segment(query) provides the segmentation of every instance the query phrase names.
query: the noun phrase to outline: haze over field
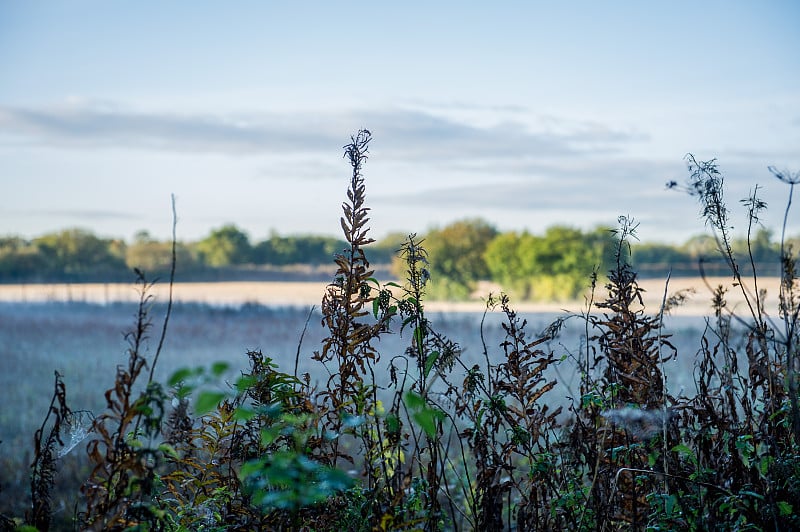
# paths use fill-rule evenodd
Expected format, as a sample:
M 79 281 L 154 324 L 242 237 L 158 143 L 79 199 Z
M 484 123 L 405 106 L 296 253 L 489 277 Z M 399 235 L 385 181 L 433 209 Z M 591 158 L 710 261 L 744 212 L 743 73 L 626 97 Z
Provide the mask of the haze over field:
M 315 282 L 215 282 L 211 283 L 178 283 L 174 286 L 173 299 L 179 303 L 208 305 L 214 307 L 239 308 L 243 306 L 260 305 L 272 308 L 287 308 L 306 309 L 319 306 L 327 283 Z M 686 294 L 686 301 L 667 312 L 672 315 L 703 317 L 711 314 L 712 289 L 722 285 L 728 289 L 726 299 L 731 308 L 740 311 L 747 307 L 742 294 L 729 277 L 711 277 L 704 280 L 692 277 L 671 279 L 647 279 L 638 281 L 643 291 L 643 303 L 647 313 L 656 314 L 660 311 L 666 289 L 669 296 L 681 293 Z M 88 283 L 84 284 L 0 284 L 0 303 L 86 303 L 95 304 L 136 303 L 139 297 L 138 287 L 132 283 Z M 486 299 L 493 293 L 496 297 L 501 291 L 501 286 L 483 281 L 469 301 L 427 301 L 426 308 L 432 312 L 481 313 L 486 309 Z M 548 313 L 585 312 L 586 302 L 583 298 L 571 301 L 513 301 L 514 308 L 524 312 Z M 773 316 L 778 316 L 778 299 L 781 279 L 768 277 L 759 279 L 759 286 L 766 291 L 765 310 Z M 165 283 L 157 283 L 150 289 L 156 301 L 163 303 L 169 300 L 169 286 Z M 597 291 L 596 298 L 606 297 L 608 291 L 601 287 Z
M 482 216 L 503 230 L 527 228 L 536 232 L 557 222 L 589 227 L 629 214 L 641 222 L 641 239 L 680 241 L 702 229 L 695 203 L 681 194 L 664 190 L 665 181 L 686 178 L 682 155 L 691 151 L 700 159 L 719 158 L 732 205 L 758 182 L 772 208 L 763 220 L 768 227 L 779 225 L 785 188 L 767 173 L 767 165 L 796 171 L 800 166 L 800 32 L 800 7 L 795 2 L 545 3 L 476 4 L 407 2 L 400 4 L 243 2 L 222 7 L 183 2 L 122 4 L 91 0 L 76 2 L 0 2 L 0 234 L 16 233 L 28 237 L 74 225 L 128 238 L 141 228 L 167 239 L 171 228 L 170 193 L 177 194 L 179 239 L 197 239 L 224 223 L 235 223 L 259 239 L 274 231 L 335 234 L 349 171 L 340 150 L 359 126 L 375 134 L 366 174 L 374 237 L 395 230 L 421 232 L 466 216 Z M 790 234 L 800 227 L 793 219 Z

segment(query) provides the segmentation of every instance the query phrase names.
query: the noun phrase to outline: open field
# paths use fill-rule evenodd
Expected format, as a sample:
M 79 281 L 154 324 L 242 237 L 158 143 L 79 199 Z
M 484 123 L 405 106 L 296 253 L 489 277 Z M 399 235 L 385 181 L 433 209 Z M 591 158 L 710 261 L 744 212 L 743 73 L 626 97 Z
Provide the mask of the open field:
M 318 305 L 324 292 L 325 283 L 315 282 L 215 282 L 211 283 L 175 283 L 174 288 L 174 301 L 181 302 L 228 306 L 237 306 L 249 303 L 268 306 L 307 307 Z M 134 302 L 139 297 L 134 284 L 90 284 L 34 284 L 0 285 L 0 302 L 80 302 L 105 304 L 117 302 Z M 668 292 L 672 294 L 680 290 L 694 289 L 696 292 L 684 306 L 674 311 L 673 315 L 702 316 L 709 314 L 711 291 L 708 286 L 722 285 L 730 289 L 727 298 L 729 305 L 741 307 L 744 301 L 739 289 L 732 286 L 730 277 L 720 278 L 708 278 L 705 283 L 701 278 L 674 278 L 669 282 Z M 426 307 L 429 311 L 456 312 L 481 312 L 485 305 L 481 299 L 491 292 L 497 294 L 500 290 L 499 286 L 486 283 L 480 286 L 472 302 L 427 302 Z M 549 303 L 529 302 L 514 303 L 516 309 L 526 312 L 558 312 L 562 310 L 580 311 L 584 304 L 578 301 Z M 644 299 L 645 307 L 656 313 L 664 296 L 665 280 L 647 279 L 639 282 L 640 286 L 646 290 Z M 767 310 L 775 314 L 780 278 L 759 279 L 759 287 L 767 290 Z M 160 283 L 153 287 L 153 293 L 160 302 L 167 301 L 168 284 Z M 602 288 L 597 291 L 602 296 Z
M 0 387 L 5 393 L 0 418 L 0 483 L 3 487 L 0 510 L 19 515 L 26 503 L 33 436 L 47 410 L 53 387 L 53 372 L 57 370 L 63 375 L 71 408 L 99 413 L 105 406 L 103 392 L 113 384 L 115 368 L 126 361 L 126 343 L 122 334 L 133 327 L 136 307 L 133 301 L 103 304 L 83 302 L 110 294 L 137 296 L 132 286 L 83 285 L 79 286 L 25 286 L 26 302 L 0 302 Z M 302 330 L 323 286 L 315 283 L 271 283 L 267 286 L 242 285 L 177 285 L 176 299 L 156 377 L 163 381 L 179 367 L 207 366 L 220 360 L 230 363 L 232 377 L 246 367 L 246 350 L 255 349 L 273 357 L 283 371 L 292 372 Z M 465 348 L 461 359 L 466 367 L 485 362 L 481 347 L 480 324 L 483 306 L 480 302 L 461 304 L 432 304 L 428 315 L 435 328 Z M 683 355 L 668 371 L 674 389 L 690 387 L 694 354 L 702 328 L 701 318 L 674 315 L 668 322 Z M 299 373 L 309 372 L 314 382 L 325 381 L 326 370 L 309 358 L 320 346 L 324 334 L 318 311 L 314 311 L 300 349 Z M 77 478 L 85 477 L 86 457 L 80 446 L 62 458 L 64 493 L 77 493 Z M 582 342 L 582 324 L 573 319 L 549 346 L 560 356 L 578 351 Z M 568 396 L 575 396 L 578 377 L 570 360 L 558 366 L 550 377 L 559 379 L 559 387 L 552 395 L 565 403 Z M 502 354 L 499 345 L 503 338 L 500 312 L 488 314 L 484 331 L 490 357 L 496 362 Z M 564 311 L 543 311 L 541 306 L 522 305 L 539 311 L 520 310 L 529 323 L 529 333 L 535 335 Z M 393 333 L 381 338 L 380 347 L 384 360 L 403 352 L 409 343 L 409 332 L 401 334 L 396 326 Z M 152 310 L 153 323 L 149 351 L 151 358 L 156 346 L 166 305 L 156 304 Z M 240 305 L 247 301 L 282 301 L 291 294 L 293 306 Z M 61 518 L 66 518 L 74 501 L 56 500 Z M 190 297 L 215 301 L 218 305 L 190 303 Z M 9 299 L 14 289 L 5 285 L 2 297 Z
M 82 285 L 0 285 L 0 389 L 4 389 L 4 401 L 0 416 L 0 471 L 0 511 L 20 515 L 26 502 L 33 436 L 48 408 L 55 369 L 63 375 L 71 408 L 100 413 L 104 407 L 103 392 L 113 384 L 115 368 L 126 361 L 126 344 L 122 334 L 133 327 L 138 294 L 133 284 L 90 284 Z M 324 382 L 327 370 L 309 359 L 325 335 L 318 309 L 311 316 L 303 342 L 298 343 L 313 304 L 319 306 L 324 283 L 180 283 L 175 285 L 175 304 L 156 376 L 162 382 L 179 367 L 207 366 L 220 360 L 231 364 L 231 378 L 246 367 L 246 350 L 261 350 L 276 361 L 282 371 L 292 372 L 298 352 L 298 373 L 308 372 L 315 383 Z M 695 360 L 710 296 L 699 279 L 676 279 L 671 282 L 669 292 L 694 287 L 697 291 L 692 303 L 666 319 L 666 332 L 670 333 L 680 355 L 665 368 L 671 393 L 692 392 Z M 461 360 L 466 367 L 484 363 L 480 325 L 484 303 L 479 300 L 462 303 L 432 302 L 425 305 L 433 327 L 465 348 Z M 549 395 L 551 401 L 564 405 L 576 395 L 579 380 L 572 357 L 585 345 L 584 323 L 578 319 L 569 320 L 560 336 L 545 346 L 566 361 L 552 368 L 548 377 L 560 383 Z M 526 303 L 513 306 L 529 321 L 528 334 L 535 335 L 566 310 L 579 311 L 580 302 L 544 304 Z M 77 481 L 86 476 L 86 457 L 80 445 L 61 460 L 65 488 L 58 493 L 77 493 Z M 502 355 L 501 312 L 492 312 L 486 316 L 484 335 L 491 363 L 497 363 Z M 165 309 L 168 285 L 160 284 L 152 288 L 157 301 L 152 310 L 153 324 L 149 352 L 154 353 Z M 379 341 L 383 360 L 404 352 L 409 343 L 409 333 L 400 334 L 397 326 Z M 647 308 L 657 311 L 664 293 L 663 283 L 643 280 Z M 57 518 L 68 518 L 74 500 L 55 500 Z M 777 294 L 777 279 L 762 281 L 772 298 Z M 728 279 L 713 279 L 711 284 L 728 283 Z M 484 286 L 486 293 L 498 288 Z M 734 294 L 728 299 L 736 305 Z

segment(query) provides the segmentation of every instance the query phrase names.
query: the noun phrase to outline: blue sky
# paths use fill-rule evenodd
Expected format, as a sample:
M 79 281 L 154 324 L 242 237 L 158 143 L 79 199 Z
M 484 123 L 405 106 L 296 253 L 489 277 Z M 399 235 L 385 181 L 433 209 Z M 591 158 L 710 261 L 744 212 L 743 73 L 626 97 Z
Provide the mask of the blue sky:
M 727 178 L 732 208 L 758 183 L 772 209 L 763 222 L 772 228 L 779 225 L 788 188 L 770 175 L 768 165 L 800 172 L 800 4 L 793 2 L 435 2 L 174 2 L 66 1 L 46 3 L 0 0 L 0 234 L 31 236 L 66 227 L 87 227 L 103 235 L 131 238 L 141 228 L 166 239 L 171 231 L 170 193 L 177 197 L 179 239 L 194 240 L 225 223 L 236 223 L 258 241 L 271 232 L 335 234 L 350 173 L 341 148 L 359 127 L 371 129 L 374 139 L 365 172 L 374 237 L 391 231 L 420 232 L 466 217 L 483 217 L 502 230 L 527 229 L 536 232 L 556 223 L 587 228 L 612 224 L 622 213 L 639 220 L 642 240 L 680 241 L 703 230 L 697 205 L 688 196 L 664 190 L 666 181 L 687 179 L 683 156 L 690 151 L 700 159 L 716 157 Z M 793 215 L 790 230 L 800 232 L 800 216 Z

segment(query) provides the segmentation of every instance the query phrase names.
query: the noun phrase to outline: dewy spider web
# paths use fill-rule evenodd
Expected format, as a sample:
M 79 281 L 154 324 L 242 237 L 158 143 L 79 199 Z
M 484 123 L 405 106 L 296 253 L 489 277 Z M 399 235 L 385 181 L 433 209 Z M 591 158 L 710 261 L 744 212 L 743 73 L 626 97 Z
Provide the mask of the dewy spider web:
M 57 457 L 61 458 L 66 455 L 87 437 L 93 422 L 94 418 L 91 412 L 84 410 L 72 411 L 69 416 L 64 421 L 63 427 L 68 431 L 68 439 L 64 437 L 64 445 L 58 450 Z

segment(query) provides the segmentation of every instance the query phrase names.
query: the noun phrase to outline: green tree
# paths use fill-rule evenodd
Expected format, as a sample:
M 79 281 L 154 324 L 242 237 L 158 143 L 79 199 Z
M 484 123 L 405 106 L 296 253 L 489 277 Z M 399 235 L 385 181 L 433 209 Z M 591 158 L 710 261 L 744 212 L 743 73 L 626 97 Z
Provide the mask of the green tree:
M 252 256 L 253 262 L 257 264 L 281 265 L 300 264 L 328 264 L 333 260 L 333 256 L 347 245 L 343 240 L 332 237 L 312 235 L 281 236 L 273 232 L 268 239 L 260 242 L 253 247 Z
M 89 231 L 75 228 L 45 235 L 34 240 L 33 243 L 43 258 L 46 265 L 44 272 L 44 276 L 74 280 L 81 280 L 100 277 L 106 278 L 119 276 L 126 272 L 124 259 L 125 245 L 123 241 L 118 239 L 103 239 L 99 238 Z
M 212 231 L 208 237 L 196 243 L 195 248 L 201 260 L 205 265 L 213 267 L 221 267 L 244 264 L 251 262 L 252 248 L 247 235 L 233 224 L 229 224 Z
M 685 252 L 694 268 L 697 271 L 701 262 L 704 273 L 708 275 L 727 275 L 728 271 L 728 265 L 720 249 L 719 244 L 714 236 L 707 234 L 701 234 L 690 238 L 679 248 Z
M 766 269 L 769 264 L 778 265 L 780 258 L 780 247 L 779 243 L 772 243 L 773 231 L 767 228 L 761 227 L 755 233 L 750 240 L 750 244 L 749 248 L 752 253 L 753 259 L 757 264 L 764 264 Z M 734 241 L 734 250 L 742 259 L 743 263 L 749 261 L 748 254 L 748 247 L 747 238 L 742 238 Z
M 431 230 L 424 239 L 424 245 L 429 254 L 431 282 L 428 289 L 430 296 L 434 298 L 457 299 L 468 298 L 479 280 L 490 279 L 490 273 L 483 255 L 487 247 L 497 234 L 497 230 L 486 221 L 479 219 L 468 219 L 453 223 L 441 229 Z
M 280 266 L 294 263 L 298 254 L 297 244 L 295 240 L 287 237 L 283 237 L 272 231 L 269 238 L 258 243 L 253 248 L 253 262 L 257 264 L 264 264 Z
M 0 238 L 0 281 L 19 281 L 40 278 L 47 265 L 45 259 L 36 247 L 29 242 L 19 237 L 10 236 Z
M 595 269 L 605 271 L 609 266 L 615 239 L 609 230 L 601 227 L 587 233 L 575 228 L 563 226 L 554 226 L 547 229 L 544 235 L 536 236 L 529 233 L 504 233 L 496 237 L 487 248 L 485 258 L 493 280 L 501 284 L 506 291 L 522 299 L 553 300 L 564 300 L 576 298 L 588 285 L 590 276 Z
M 718 244 L 716 240 L 713 236 L 706 234 L 701 234 L 690 238 L 680 247 L 689 257 L 695 263 L 700 257 L 707 259 L 720 257 L 720 252 Z
M 487 246 L 484 257 L 491 279 L 501 285 L 505 291 L 516 298 L 525 299 L 529 297 L 530 279 L 535 273 L 523 269 L 521 250 L 524 246 L 523 242 L 526 243 L 535 237 L 526 232 L 522 233 L 512 232 L 505 232 L 496 236 Z
M 155 239 L 146 231 L 141 231 L 136 234 L 132 243 L 126 248 L 125 261 L 128 268 L 137 268 L 151 275 L 156 274 L 165 274 L 170 271 L 172 263 L 172 241 L 159 241 Z M 176 271 L 185 273 L 194 269 L 197 262 L 189 246 L 177 241 L 175 248 L 176 262 Z
M 664 277 L 670 270 L 673 275 L 686 275 L 697 274 L 697 263 L 693 261 L 688 252 L 683 249 L 673 245 L 658 243 L 637 243 L 632 246 L 632 255 L 631 264 L 641 277 L 654 276 Z
M 347 245 L 345 241 L 336 238 L 316 235 L 290 237 L 295 240 L 295 246 L 297 250 L 296 263 L 315 264 L 313 265 L 328 264 L 334 259 L 334 255 L 342 251 Z
M 530 295 L 533 299 L 546 300 L 564 300 L 573 299 L 582 293 L 588 285 L 591 273 L 596 269 L 603 272 L 607 266 L 604 260 L 613 241 L 613 235 L 605 229 L 600 228 L 589 234 L 584 234 L 581 230 L 564 226 L 554 226 L 547 229 L 542 238 L 534 240 L 530 247 L 522 250 L 523 262 L 526 270 L 533 273 Z

